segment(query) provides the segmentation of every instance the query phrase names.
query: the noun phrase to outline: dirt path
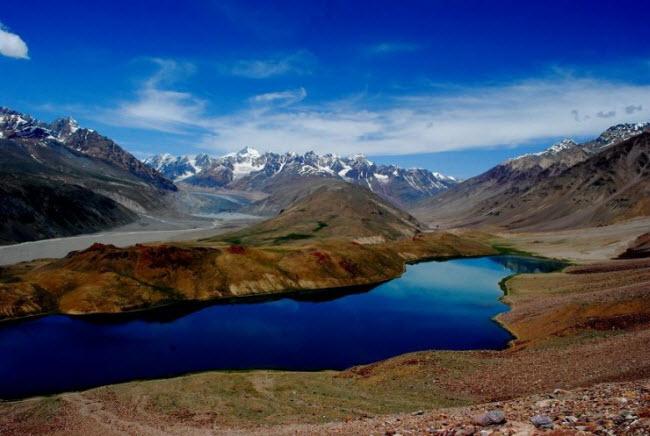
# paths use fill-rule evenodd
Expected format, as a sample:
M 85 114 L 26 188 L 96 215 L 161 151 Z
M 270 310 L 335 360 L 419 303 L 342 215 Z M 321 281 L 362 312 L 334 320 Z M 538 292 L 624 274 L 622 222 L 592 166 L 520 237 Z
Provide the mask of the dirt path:
M 98 424 L 94 427 L 93 434 L 112 435 L 129 435 L 156 436 L 164 434 L 161 430 L 141 423 L 125 419 L 125 416 L 120 416 L 105 409 L 103 403 L 86 397 L 81 393 L 70 393 L 62 396 L 63 400 L 69 402 L 73 410 L 78 414 L 82 421 L 89 421 Z M 142 417 L 143 410 L 139 408 L 137 415 Z

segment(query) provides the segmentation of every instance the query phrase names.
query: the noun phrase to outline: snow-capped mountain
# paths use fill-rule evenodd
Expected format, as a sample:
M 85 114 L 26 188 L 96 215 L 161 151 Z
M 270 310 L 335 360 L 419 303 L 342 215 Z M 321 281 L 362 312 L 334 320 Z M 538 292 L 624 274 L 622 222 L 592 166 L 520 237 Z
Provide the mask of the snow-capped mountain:
M 362 155 L 343 157 L 331 154 L 319 155 L 313 152 L 303 154 L 289 153 L 282 154 L 272 153 L 261 153 L 249 146 L 237 152 L 219 157 L 212 157 L 205 154 L 187 156 L 155 155 L 144 162 L 170 179 L 192 185 L 266 191 L 272 189 L 273 184 L 303 177 L 331 177 L 366 186 L 374 192 L 399 204 L 406 204 L 435 194 L 457 183 L 454 178 L 423 169 L 406 169 L 391 165 L 376 165 Z
M 644 131 L 650 130 L 650 121 L 649 123 L 621 124 L 610 127 L 595 139 L 584 143 L 577 143 L 573 140 L 568 138 L 552 145 L 545 150 L 537 153 L 531 153 L 523 155 L 510 159 L 503 164 L 517 171 L 529 170 L 534 168 L 544 170 L 553 167 L 557 172 L 565 169 L 585 160 L 590 156 L 618 143 L 640 134 Z
M 583 143 L 577 143 L 570 139 L 563 140 L 538 153 L 526 154 L 506 161 L 477 176 L 468 179 L 433 198 L 424 200 L 415 208 L 414 213 L 422 219 L 446 225 L 474 225 L 487 222 L 500 222 L 506 216 L 511 216 L 513 225 L 519 225 L 514 215 L 528 213 L 527 208 L 522 209 L 517 206 L 525 193 L 535 191 L 539 197 L 527 206 L 534 207 L 544 199 L 541 193 L 550 196 L 557 192 L 567 192 L 570 187 L 578 188 L 579 184 L 572 185 L 572 177 L 565 174 L 578 175 L 586 181 L 588 172 L 578 169 L 589 167 L 590 171 L 598 164 L 604 167 L 614 164 L 605 160 L 617 153 L 609 152 L 624 143 L 632 144 L 635 138 L 648 138 L 643 132 L 650 132 L 650 122 L 638 124 L 621 124 L 610 127 L 594 139 Z M 587 183 L 582 188 L 590 186 L 601 194 L 605 192 L 597 188 L 603 184 L 626 179 L 601 171 L 593 171 L 593 182 Z M 622 200 L 614 209 L 623 208 L 627 203 Z M 575 196 L 575 203 L 584 200 Z M 642 169 L 636 169 L 633 174 L 641 173 Z M 545 191 L 536 187 L 544 186 Z M 618 156 L 625 154 L 619 150 Z M 629 195 L 637 195 L 631 191 Z
M 585 159 L 589 156 L 589 152 L 584 149 L 572 139 L 565 139 L 552 145 L 547 149 L 537 153 L 529 153 L 506 161 L 503 165 L 508 167 L 512 170 L 519 172 L 532 171 L 536 172 L 553 167 L 558 171 L 565 169 Z
M 132 222 L 139 214 L 168 210 L 176 197 L 168 192 L 177 190 L 172 182 L 141 162 L 114 142 L 92 130 L 82 128 L 71 118 L 58 119 L 52 123 L 42 122 L 28 115 L 0 107 L 0 244 L 95 232 L 107 228 Z
M 54 147 L 61 146 L 87 156 L 99 159 L 128 172 L 134 176 L 155 187 L 167 190 L 176 190 L 174 184 L 124 150 L 112 140 L 99 134 L 91 129 L 81 128 L 75 120 L 69 117 L 58 119 L 50 123 L 45 123 L 25 114 L 6 108 L 0 107 L 0 138 L 17 140 L 26 146 Z
M 612 145 L 619 143 L 632 137 L 641 134 L 642 132 L 650 130 L 650 122 L 643 123 L 627 123 L 615 125 L 610 127 L 602 133 L 599 137 L 592 141 L 588 142 L 582 145 L 591 152 L 598 152 Z

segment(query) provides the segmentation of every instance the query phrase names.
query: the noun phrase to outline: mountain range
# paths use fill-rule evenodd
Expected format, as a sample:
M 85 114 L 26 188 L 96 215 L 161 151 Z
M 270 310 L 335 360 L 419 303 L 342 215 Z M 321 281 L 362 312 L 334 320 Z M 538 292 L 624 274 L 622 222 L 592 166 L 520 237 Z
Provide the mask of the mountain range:
M 164 209 L 169 205 L 167 195 L 177 190 L 174 184 L 156 171 L 145 165 L 110 139 L 90 129 L 80 128 L 74 120 L 67 118 L 45 123 L 24 114 L 5 108 L 0 108 L 0 217 L 0 242 L 8 243 L 90 232 L 134 221 L 138 213 Z
M 157 155 L 141 162 L 110 139 L 67 118 L 46 123 L 10 109 L 0 108 L 0 244 L 91 232 L 131 222 L 139 215 L 194 212 L 188 205 L 227 202 L 233 210 L 277 217 L 284 227 L 302 229 L 293 233 L 303 234 L 302 221 L 309 227 L 328 220 L 317 219 L 320 215 L 337 224 L 318 234 L 324 234 L 348 226 L 361 236 L 370 236 L 362 228 L 384 218 L 388 221 L 378 233 L 392 237 L 412 234 L 422 228 L 420 223 L 434 227 L 494 226 L 515 229 L 555 229 L 606 224 L 650 213 L 649 162 L 650 123 L 614 125 L 592 140 L 580 143 L 566 138 L 543 151 L 510 159 L 475 177 L 462 181 L 424 169 L 406 169 L 391 165 L 377 165 L 361 155 L 342 157 L 330 154 L 262 153 L 250 147 L 219 157 L 203 154 L 192 156 Z M 246 202 L 220 194 L 224 193 L 246 193 Z M 313 207 L 321 201 L 331 202 L 328 207 Z M 365 207 L 345 209 L 353 202 Z M 183 187 L 182 193 L 176 195 L 177 185 Z M 261 233 L 270 231 L 259 225 Z
M 424 200 L 410 210 L 419 218 L 433 226 L 447 227 L 493 225 L 521 229 L 551 229 L 611 223 L 616 220 L 645 213 L 648 192 L 647 163 L 648 158 L 647 141 L 650 123 L 613 125 L 595 139 L 582 143 L 567 139 L 553 145 L 543 152 L 525 155 L 510 159 L 477 176 L 464 181 L 435 197 Z
M 405 207 L 443 191 L 459 182 L 454 178 L 424 169 L 413 168 L 406 169 L 391 165 L 378 165 L 361 155 L 342 157 L 331 154 L 319 155 L 313 152 L 302 154 L 290 153 L 280 154 L 267 152 L 263 154 L 249 146 L 237 152 L 218 157 L 212 157 L 206 154 L 187 156 L 156 155 L 143 161 L 148 165 L 176 183 L 199 187 L 219 188 L 272 193 L 279 187 L 292 183 L 304 183 L 306 179 L 326 178 L 355 183 L 366 187 L 375 193 L 399 206 Z

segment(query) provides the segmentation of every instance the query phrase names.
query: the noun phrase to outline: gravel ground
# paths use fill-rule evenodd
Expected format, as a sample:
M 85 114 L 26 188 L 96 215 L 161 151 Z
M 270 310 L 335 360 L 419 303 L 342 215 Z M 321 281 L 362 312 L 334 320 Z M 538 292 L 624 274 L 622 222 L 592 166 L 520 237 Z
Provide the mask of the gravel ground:
M 295 425 L 255 430 L 259 434 L 357 434 L 380 435 L 412 435 L 429 434 L 452 435 L 509 435 L 550 434 L 644 435 L 650 434 L 650 379 L 635 382 L 602 384 L 588 388 L 569 391 L 557 389 L 551 392 L 508 401 L 485 404 L 464 408 L 444 409 L 427 412 L 419 411 L 409 414 L 394 415 L 361 420 L 320 425 Z

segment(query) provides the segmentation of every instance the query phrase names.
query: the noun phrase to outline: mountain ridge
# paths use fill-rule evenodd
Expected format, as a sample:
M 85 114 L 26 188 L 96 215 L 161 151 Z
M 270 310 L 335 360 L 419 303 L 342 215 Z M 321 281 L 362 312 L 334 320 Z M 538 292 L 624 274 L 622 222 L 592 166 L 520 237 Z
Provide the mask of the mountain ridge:
M 353 155 L 346 157 L 330 154 L 319 155 L 313 152 L 301 154 L 293 153 L 262 153 L 250 147 L 246 147 L 235 153 L 230 153 L 220 157 L 212 157 L 207 154 L 176 156 L 166 154 L 153 156 L 143 162 L 178 183 L 183 183 L 194 186 L 272 192 L 278 181 L 287 179 L 300 180 L 306 177 L 319 177 L 330 178 L 363 185 L 372 191 L 400 206 L 404 206 L 433 195 L 456 184 L 455 178 L 420 168 L 405 169 L 394 165 L 378 165 L 361 155 Z
M 9 243 L 98 231 L 134 221 L 139 213 L 164 209 L 170 205 L 167 195 L 177 190 L 173 183 L 142 163 L 111 140 L 90 129 L 81 128 L 73 119 L 58 119 L 49 125 L 23 113 L 0 107 L 0 180 L 3 184 L 1 213 L 0 242 Z
M 521 208 L 521 199 L 540 185 L 545 186 L 555 184 L 553 189 L 547 188 L 548 192 L 562 190 L 560 182 L 570 184 L 569 180 L 559 178 L 567 171 L 604 153 L 622 143 L 650 132 L 650 123 L 639 123 L 635 124 L 620 124 L 610 127 L 595 139 L 580 144 L 567 139 L 553 145 L 542 152 L 523 155 L 506 161 L 477 176 L 466 180 L 445 192 L 428 200 L 424 201 L 409 210 L 419 219 L 432 225 L 446 227 L 454 226 L 499 225 L 507 225 L 517 229 L 517 223 L 508 221 L 505 217 L 514 215 L 504 210 L 505 205 L 513 211 Z M 606 172 L 610 170 L 601 165 L 597 171 Z M 520 215 L 525 215 L 530 210 L 523 210 Z M 577 222 L 565 225 L 576 226 Z M 522 219 L 519 223 L 523 224 L 526 220 Z

